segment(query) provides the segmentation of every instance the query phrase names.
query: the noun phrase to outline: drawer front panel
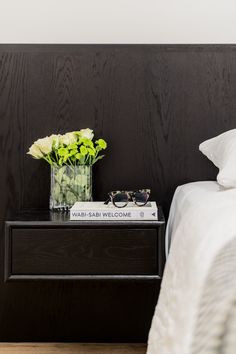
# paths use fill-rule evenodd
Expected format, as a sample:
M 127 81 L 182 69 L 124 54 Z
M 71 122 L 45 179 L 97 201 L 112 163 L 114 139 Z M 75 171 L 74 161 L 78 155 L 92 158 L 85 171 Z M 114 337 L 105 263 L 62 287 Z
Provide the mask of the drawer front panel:
M 10 236 L 9 259 L 11 266 L 11 271 L 12 275 L 118 275 L 134 275 L 157 274 L 157 229 L 68 229 L 56 228 L 52 229 L 42 228 L 12 228 Z

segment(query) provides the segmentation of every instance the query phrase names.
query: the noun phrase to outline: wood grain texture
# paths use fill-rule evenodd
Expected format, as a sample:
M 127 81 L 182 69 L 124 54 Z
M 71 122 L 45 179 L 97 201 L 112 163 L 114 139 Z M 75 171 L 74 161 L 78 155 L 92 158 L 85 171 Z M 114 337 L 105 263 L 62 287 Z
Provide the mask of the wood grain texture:
M 161 207 L 159 205 L 158 210 L 159 219 L 154 221 L 112 221 L 108 222 L 100 221 L 69 221 L 69 213 L 47 212 L 35 212 L 20 213 L 13 217 L 13 221 L 5 221 L 5 227 L 4 264 L 5 281 L 14 280 L 44 280 L 48 279 L 75 280 L 152 280 L 161 278 L 165 261 L 164 252 L 164 242 L 165 221 Z
M 49 168 L 41 161 L 34 160 L 25 155 L 27 150 L 34 140 L 55 132 L 61 133 L 86 127 L 94 129 L 96 134 L 107 139 L 109 147 L 105 159 L 94 167 L 94 199 L 105 200 L 108 191 L 115 189 L 131 189 L 149 186 L 152 190 L 152 198 L 162 204 L 167 215 L 174 189 L 180 184 L 193 181 L 215 179 L 217 170 L 198 150 L 199 142 L 236 126 L 236 45 L 0 45 L 0 188 L 1 192 L 0 207 L 0 341 L 46 341 L 88 341 L 92 338 L 96 341 L 146 341 L 151 315 L 150 308 L 155 306 L 160 284 L 150 282 L 130 284 L 126 282 L 117 284 L 86 283 L 81 289 L 75 281 L 68 283 L 61 281 L 51 283 L 35 282 L 3 283 L 4 221 L 16 211 L 48 208 L 49 190 Z M 130 319 L 129 331 L 120 325 L 128 315 Z M 98 318 L 102 313 L 104 317 L 103 326 L 94 321 L 94 317 Z M 88 321 L 85 327 L 80 320 L 87 317 Z M 147 310 L 143 301 L 144 297 L 150 306 Z M 110 324 L 115 315 L 117 321 L 112 327 Z M 109 304 L 118 298 L 117 303 L 111 308 Z M 142 320 L 137 324 L 137 312 Z M 126 296 L 135 292 L 136 296 Z M 90 314 L 85 312 L 89 306 Z
M 0 346 L 0 354 L 55 354 L 100 354 L 134 354 L 132 353 L 141 354 L 146 354 L 146 345 L 142 344 L 77 344 L 50 343 L 52 344 L 44 343 L 30 343 L 26 344 L 21 343 L 17 344 L 7 343 L 2 343 Z
M 147 186 L 152 189 L 152 197 L 164 205 L 165 213 L 168 211 L 173 192 L 177 185 L 194 180 L 214 179 L 217 171 L 197 150 L 200 142 L 225 130 L 235 127 L 236 66 L 235 62 L 236 46 L 214 45 L 179 45 L 77 45 L 52 46 L 34 45 L 0 45 L 0 98 L 1 142 L 0 149 L 2 172 L 0 182 L 1 189 L 5 188 L 0 205 L 0 218 L 4 219 L 5 215 L 17 207 L 19 209 L 48 208 L 49 180 L 49 168 L 42 162 L 36 161 L 25 155 L 27 149 L 35 139 L 56 132 L 60 133 L 88 126 L 94 129 L 98 136 L 103 135 L 108 141 L 109 147 L 106 158 L 94 168 L 94 199 L 104 199 L 109 190 L 123 188 L 135 188 Z
M 235 127 L 236 91 L 236 46 L 210 46 L 113 45 L 44 46 L 36 45 L 0 45 L 0 74 L 1 166 L 4 166 L 0 181 L 0 186 L 5 189 L 0 206 L 0 219 L 13 209 L 48 208 L 49 168 L 42 162 L 36 161 L 25 155 L 27 149 L 36 138 L 55 132 L 59 133 L 88 126 L 94 129 L 98 136 L 103 135 L 108 141 L 109 147 L 106 158 L 94 168 L 94 199 L 104 199 L 108 190 L 123 188 L 135 188 L 147 186 L 151 188 L 153 199 L 157 199 L 167 212 L 175 187 L 179 184 L 195 180 L 214 179 L 217 171 L 198 151 L 198 146 L 201 141 L 225 130 Z
M 104 275 L 158 275 L 157 265 L 157 242 L 158 234 L 156 229 L 102 229 L 85 229 L 83 228 L 71 229 L 56 228 L 50 229 L 42 227 L 40 228 L 13 228 L 11 231 L 11 270 L 13 275 Z

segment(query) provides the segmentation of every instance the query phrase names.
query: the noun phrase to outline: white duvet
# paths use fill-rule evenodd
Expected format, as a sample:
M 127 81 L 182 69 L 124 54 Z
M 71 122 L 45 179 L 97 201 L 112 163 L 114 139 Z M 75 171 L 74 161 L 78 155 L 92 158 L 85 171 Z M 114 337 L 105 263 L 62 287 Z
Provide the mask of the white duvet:
M 197 317 L 198 309 L 205 280 L 209 269 L 216 255 L 226 243 L 236 235 L 236 189 L 223 189 L 215 182 L 195 182 L 178 187 L 174 196 L 171 207 L 167 230 L 167 240 L 171 240 L 171 245 L 164 273 L 161 290 L 150 330 L 147 354 L 190 354 L 194 328 Z

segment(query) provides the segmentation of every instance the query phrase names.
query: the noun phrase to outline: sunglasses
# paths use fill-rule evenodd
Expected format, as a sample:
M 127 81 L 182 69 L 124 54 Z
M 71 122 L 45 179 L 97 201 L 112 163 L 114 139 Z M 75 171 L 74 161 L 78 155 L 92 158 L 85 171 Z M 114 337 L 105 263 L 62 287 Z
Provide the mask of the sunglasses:
M 149 199 L 151 193 L 150 189 L 140 189 L 142 190 L 132 191 L 112 191 L 108 193 L 109 197 L 109 198 L 103 203 L 107 205 L 111 201 L 116 207 L 121 208 L 126 207 L 130 201 L 134 202 L 137 206 L 142 206 L 146 205 Z

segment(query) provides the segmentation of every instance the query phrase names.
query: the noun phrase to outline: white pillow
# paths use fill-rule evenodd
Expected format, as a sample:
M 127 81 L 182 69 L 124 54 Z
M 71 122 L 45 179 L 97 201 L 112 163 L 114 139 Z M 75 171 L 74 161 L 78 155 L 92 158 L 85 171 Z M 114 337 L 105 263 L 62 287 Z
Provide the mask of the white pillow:
M 214 138 L 207 140 L 200 144 L 199 149 L 203 154 L 207 156 L 209 160 L 210 160 L 219 168 L 219 172 L 217 176 L 217 182 L 221 185 L 226 188 L 236 188 L 236 129 L 232 129 Z

